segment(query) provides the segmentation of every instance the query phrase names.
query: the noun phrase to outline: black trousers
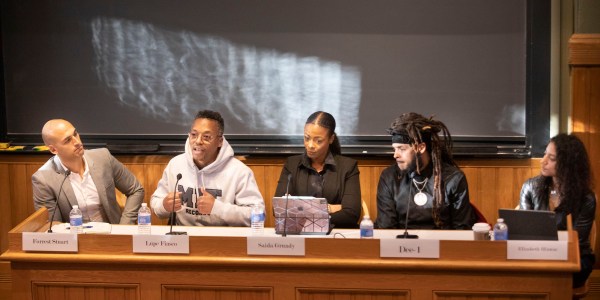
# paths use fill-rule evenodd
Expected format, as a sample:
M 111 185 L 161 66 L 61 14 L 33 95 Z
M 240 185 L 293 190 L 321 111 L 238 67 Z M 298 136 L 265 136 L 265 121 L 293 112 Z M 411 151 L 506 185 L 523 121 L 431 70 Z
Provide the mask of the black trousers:
M 581 270 L 578 272 L 573 274 L 573 288 L 580 287 L 584 285 L 587 279 L 593 270 L 595 262 L 595 254 L 585 254 L 580 257 L 581 265 Z

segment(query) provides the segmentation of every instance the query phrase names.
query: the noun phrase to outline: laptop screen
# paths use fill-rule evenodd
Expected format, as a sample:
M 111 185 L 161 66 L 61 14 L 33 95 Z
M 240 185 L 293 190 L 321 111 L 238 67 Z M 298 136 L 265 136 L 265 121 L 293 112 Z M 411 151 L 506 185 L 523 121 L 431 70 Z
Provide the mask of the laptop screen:
M 275 220 L 275 230 L 278 235 L 284 233 L 284 224 L 286 228 L 286 234 L 328 234 L 330 231 L 330 217 L 328 211 L 327 200 L 324 198 L 320 198 L 300 196 L 291 196 L 287 197 L 274 197 L 272 201 Z
M 558 240 L 557 226 L 555 213 L 550 211 L 523 210 L 503 209 L 499 209 L 499 217 L 503 218 L 508 227 L 508 240 Z

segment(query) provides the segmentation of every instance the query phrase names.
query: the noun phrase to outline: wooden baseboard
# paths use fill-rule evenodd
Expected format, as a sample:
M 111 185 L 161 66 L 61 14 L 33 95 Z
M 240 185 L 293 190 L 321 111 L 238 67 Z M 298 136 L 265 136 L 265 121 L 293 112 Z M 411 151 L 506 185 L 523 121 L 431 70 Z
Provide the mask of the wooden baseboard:
M 12 300 L 12 294 L 11 290 L 12 286 L 12 282 L 10 270 L 10 263 L 6 262 L 0 262 L 0 300 Z M 595 269 L 590 276 L 590 290 L 588 294 L 584 299 L 600 299 L 600 269 Z
M 589 281 L 590 279 L 590 289 L 588 295 L 583 299 L 600 299 L 600 269 L 595 269 L 590 276 Z
M 4 261 L 0 262 L 0 300 L 11 300 L 12 298 L 12 284 L 10 264 L 11 263 Z

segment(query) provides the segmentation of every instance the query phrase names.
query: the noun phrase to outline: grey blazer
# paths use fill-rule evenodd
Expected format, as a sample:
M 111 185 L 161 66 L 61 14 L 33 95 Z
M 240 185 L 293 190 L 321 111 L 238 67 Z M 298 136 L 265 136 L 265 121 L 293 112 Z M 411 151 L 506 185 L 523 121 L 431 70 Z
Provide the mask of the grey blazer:
M 136 224 L 138 211 L 144 198 L 144 189 L 133 174 L 121 163 L 115 158 L 110 153 L 105 147 L 99 149 L 85 150 L 84 156 L 88 164 L 89 171 L 98 191 L 100 202 L 108 218 L 108 222 L 112 224 Z M 73 205 L 77 205 L 77 200 L 71 185 L 67 180 L 63 183 L 61 196 L 57 195 L 65 178 L 65 171 L 60 163 L 55 162 L 54 156 L 32 175 L 32 182 L 34 206 L 36 210 L 45 206 L 49 211 L 51 217 L 58 198 L 59 213 L 54 216 L 55 221 L 69 222 L 69 213 Z M 115 187 L 128 197 L 122 212 L 116 199 Z

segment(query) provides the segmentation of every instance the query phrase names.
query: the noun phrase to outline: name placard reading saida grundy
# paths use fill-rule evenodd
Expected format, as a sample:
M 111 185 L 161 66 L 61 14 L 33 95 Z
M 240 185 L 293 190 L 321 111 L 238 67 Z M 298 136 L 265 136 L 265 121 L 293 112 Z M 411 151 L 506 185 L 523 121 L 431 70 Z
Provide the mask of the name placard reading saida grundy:
M 247 237 L 247 255 L 268 255 L 291 256 L 305 256 L 305 238 L 298 236 L 290 236 L 286 237 Z

